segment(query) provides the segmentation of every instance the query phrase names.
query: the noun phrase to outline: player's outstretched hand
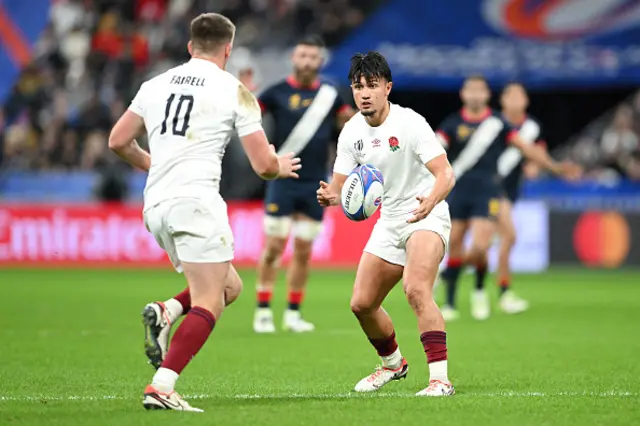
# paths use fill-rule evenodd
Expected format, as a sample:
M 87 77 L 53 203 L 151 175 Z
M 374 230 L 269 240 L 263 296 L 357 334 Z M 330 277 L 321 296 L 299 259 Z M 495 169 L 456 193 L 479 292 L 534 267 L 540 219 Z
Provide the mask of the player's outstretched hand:
M 326 207 L 337 205 L 339 202 L 338 195 L 330 191 L 330 185 L 323 181 L 320 181 L 320 187 L 317 191 L 317 200 L 321 206 Z
M 427 217 L 430 212 L 431 212 L 435 205 L 431 198 L 423 196 L 419 196 L 415 198 L 421 203 L 418 208 L 412 212 L 415 215 L 406 221 L 409 223 L 415 223 Z
M 583 168 L 579 165 L 569 161 L 561 163 L 562 171 L 562 176 L 567 180 L 572 181 L 576 181 L 582 178 L 583 174 Z
M 300 162 L 301 162 L 300 158 L 294 157 L 296 155 L 293 153 L 288 153 L 278 157 L 279 165 L 280 168 L 278 178 L 283 179 L 288 178 L 292 178 L 296 179 L 300 176 L 295 172 L 302 168 Z

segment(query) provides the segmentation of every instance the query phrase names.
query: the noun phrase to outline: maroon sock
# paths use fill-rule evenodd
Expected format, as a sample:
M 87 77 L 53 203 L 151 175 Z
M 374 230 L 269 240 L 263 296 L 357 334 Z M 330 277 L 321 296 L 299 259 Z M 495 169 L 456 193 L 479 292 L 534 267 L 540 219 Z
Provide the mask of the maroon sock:
M 420 337 L 424 350 L 426 354 L 428 363 L 447 360 L 446 331 L 427 331 L 429 332 L 422 333 Z
M 388 356 L 392 354 L 397 350 L 398 346 L 396 339 L 395 330 L 388 338 L 370 339 L 369 340 L 376 350 L 379 356 Z
M 180 374 L 185 367 L 198 352 L 204 344 L 213 330 L 216 322 L 214 315 L 206 309 L 196 306 L 191 308 L 189 312 L 176 331 L 170 343 L 170 348 L 161 366 Z
M 191 300 L 190 293 L 188 288 L 186 288 L 186 289 L 174 297 L 174 299 L 178 301 L 182 306 L 183 310 L 183 315 L 187 314 L 191 308 Z

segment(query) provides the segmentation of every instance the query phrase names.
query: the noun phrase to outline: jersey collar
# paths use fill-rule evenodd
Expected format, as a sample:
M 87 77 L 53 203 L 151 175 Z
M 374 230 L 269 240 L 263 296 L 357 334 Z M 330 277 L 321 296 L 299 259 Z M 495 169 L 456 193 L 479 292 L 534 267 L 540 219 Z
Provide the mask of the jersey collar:
M 209 66 L 212 66 L 218 69 L 219 69 L 218 65 L 210 61 L 198 58 L 191 58 L 189 61 L 189 63 L 193 64 Z
M 490 108 L 486 107 L 485 109 L 478 118 L 472 117 L 469 114 L 465 108 L 461 108 L 461 115 L 464 121 L 476 123 L 482 122 L 483 121 L 490 116 L 491 116 L 492 112 Z
M 292 88 L 300 90 L 302 89 L 306 89 L 317 90 L 320 86 L 320 81 L 321 80 L 317 79 L 309 86 L 304 86 L 298 81 L 297 81 L 293 75 L 289 75 L 286 79 L 287 84 L 289 84 Z

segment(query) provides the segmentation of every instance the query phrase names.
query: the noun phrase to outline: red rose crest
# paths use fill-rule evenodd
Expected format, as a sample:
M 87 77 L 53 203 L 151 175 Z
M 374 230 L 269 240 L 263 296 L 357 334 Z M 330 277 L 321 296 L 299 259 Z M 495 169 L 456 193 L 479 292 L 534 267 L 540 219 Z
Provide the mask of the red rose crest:
M 399 140 L 395 137 L 393 136 L 389 138 L 389 146 L 391 151 L 394 152 L 395 152 L 400 149 L 399 142 Z

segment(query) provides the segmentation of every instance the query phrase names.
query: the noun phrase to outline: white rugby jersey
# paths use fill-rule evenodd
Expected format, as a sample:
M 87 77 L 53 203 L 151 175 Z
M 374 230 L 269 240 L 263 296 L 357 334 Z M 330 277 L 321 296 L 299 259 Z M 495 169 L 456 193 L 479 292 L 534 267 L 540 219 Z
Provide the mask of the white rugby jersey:
M 254 97 L 234 76 L 208 61 L 194 58 L 188 62 L 172 69 L 142 84 L 129 109 L 143 118 L 148 135 L 151 158 L 151 164 L 144 193 L 145 209 L 151 207 L 164 200 L 184 197 L 211 200 L 218 197 L 222 158 L 234 130 L 242 137 L 262 129 L 260 108 Z
M 445 152 L 427 121 L 412 109 L 390 103 L 390 113 L 384 122 L 378 127 L 371 127 L 359 112 L 347 122 L 339 136 L 334 172 L 347 175 L 359 164 L 370 164 L 380 169 L 384 180 L 384 190 L 380 217 L 387 219 L 411 218 L 413 211 L 420 205 L 415 197 L 429 195 L 436 179 L 424 165 Z M 448 215 L 448 205 L 443 201 L 434 208 L 433 213 L 437 215 Z

